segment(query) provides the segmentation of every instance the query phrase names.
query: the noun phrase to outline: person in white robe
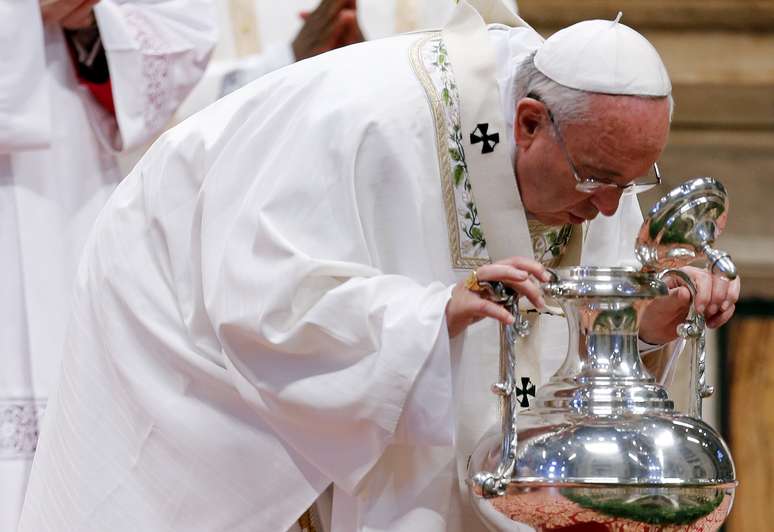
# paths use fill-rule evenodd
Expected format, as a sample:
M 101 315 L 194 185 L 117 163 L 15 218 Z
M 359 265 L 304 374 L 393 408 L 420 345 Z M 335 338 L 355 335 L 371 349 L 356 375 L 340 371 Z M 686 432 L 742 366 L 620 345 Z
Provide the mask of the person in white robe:
M 241 2 L 223 2 L 219 5 L 223 39 L 203 78 L 182 105 L 176 116 L 178 120 L 182 120 L 236 89 L 270 72 L 316 54 L 361 41 L 365 38 L 376 39 L 425 28 L 441 28 L 448 20 L 456 4 L 454 0 L 356 0 L 296 0 L 280 2 L 269 0 L 248 0 L 248 8 Z M 516 10 L 516 1 L 508 0 L 509 4 Z
M 0 531 L 15 531 L 37 442 L 39 423 L 58 373 L 76 267 L 86 236 L 98 212 L 122 176 L 116 166 L 113 154 L 147 142 L 168 122 L 175 109 L 202 74 L 216 37 L 211 3 L 205 0 L 125 1 L 19 0 L 2 3 L 0 22 L 0 246 L 0 350 L 3 359 L 0 374 Z
M 567 349 L 565 319 L 545 313 L 537 285 L 548 264 L 632 264 L 634 236 L 642 220 L 635 195 L 621 192 L 650 170 L 667 141 L 670 83 L 656 51 L 636 32 L 612 21 L 594 21 L 636 43 L 634 51 L 586 47 L 600 89 L 589 92 L 562 87 L 542 72 L 579 47 L 547 42 L 496 0 L 478 3 L 485 20 L 464 0 L 444 31 L 408 34 L 346 47 L 276 71 L 226 97 L 163 135 L 112 195 L 87 243 L 78 277 L 68 344 L 57 395 L 49 408 L 19 531 L 283 531 L 310 526 L 299 518 L 317 501 L 319 527 L 327 531 L 473 532 L 485 529 L 470 513 L 466 499 L 465 462 L 477 440 L 497 421 L 496 402 L 488 390 L 498 373 L 498 320 L 507 321 L 502 309 L 468 289 L 472 270 L 480 280 L 502 280 L 525 296 L 532 333 L 519 348 L 519 371 L 537 385 L 550 377 Z M 677 288 L 643 327 L 648 343 L 661 344 L 676 336 L 661 325 L 688 309 Z M 728 318 L 739 284 L 714 285 L 708 274 L 694 274 L 705 279 L 704 302 L 724 307 L 709 318 L 714 325 Z M 613 52 L 648 61 L 604 61 Z M 592 188 L 590 169 L 607 170 Z M 621 74 L 636 74 L 625 93 Z

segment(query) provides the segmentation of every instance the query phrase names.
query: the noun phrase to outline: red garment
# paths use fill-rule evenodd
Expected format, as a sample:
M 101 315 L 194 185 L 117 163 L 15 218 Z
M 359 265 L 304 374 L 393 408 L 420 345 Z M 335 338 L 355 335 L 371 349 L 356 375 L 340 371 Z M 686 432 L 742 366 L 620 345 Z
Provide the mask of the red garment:
M 101 106 L 115 117 L 115 108 L 112 93 L 112 85 L 109 79 L 103 83 L 94 83 L 86 80 L 79 75 L 77 53 L 70 39 L 66 39 L 68 50 L 70 54 L 79 84 L 86 86 Z
M 104 83 L 92 83 L 79 78 L 79 82 L 87 87 L 100 105 L 114 116 L 115 116 L 115 110 L 112 92 L 112 85 L 110 80 Z

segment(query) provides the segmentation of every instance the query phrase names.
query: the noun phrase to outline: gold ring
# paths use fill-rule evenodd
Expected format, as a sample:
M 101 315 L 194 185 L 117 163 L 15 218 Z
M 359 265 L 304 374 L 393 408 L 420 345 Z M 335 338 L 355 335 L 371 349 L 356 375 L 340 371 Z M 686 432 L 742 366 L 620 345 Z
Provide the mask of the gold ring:
M 464 287 L 469 290 L 476 293 L 480 293 L 484 291 L 484 289 L 478 280 L 477 275 L 477 270 L 473 270 L 470 274 L 466 279 L 464 283 Z

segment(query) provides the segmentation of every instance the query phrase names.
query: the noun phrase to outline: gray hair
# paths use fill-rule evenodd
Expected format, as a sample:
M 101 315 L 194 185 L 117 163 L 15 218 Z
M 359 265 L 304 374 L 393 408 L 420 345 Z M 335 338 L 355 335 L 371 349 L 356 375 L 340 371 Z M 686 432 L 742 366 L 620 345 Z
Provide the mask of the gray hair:
M 595 93 L 574 89 L 560 84 L 547 77 L 535 66 L 534 59 L 536 52 L 533 52 L 518 65 L 514 85 L 515 102 L 531 94 L 538 95 L 545 104 L 550 109 L 556 123 L 581 122 L 589 119 L 590 99 Z M 671 122 L 674 105 L 671 93 L 668 97 L 669 103 L 669 118 Z M 640 98 L 659 99 L 663 97 L 635 96 Z

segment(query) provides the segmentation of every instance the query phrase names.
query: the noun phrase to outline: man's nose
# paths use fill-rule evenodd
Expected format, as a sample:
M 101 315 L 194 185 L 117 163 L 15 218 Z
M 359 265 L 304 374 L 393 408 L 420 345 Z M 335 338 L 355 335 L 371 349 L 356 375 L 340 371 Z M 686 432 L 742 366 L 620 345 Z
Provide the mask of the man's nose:
M 593 205 L 597 208 L 599 212 L 606 216 L 611 216 L 616 212 L 619 205 L 621 194 L 621 190 L 616 188 L 610 188 L 601 190 L 595 192 L 590 199 Z

